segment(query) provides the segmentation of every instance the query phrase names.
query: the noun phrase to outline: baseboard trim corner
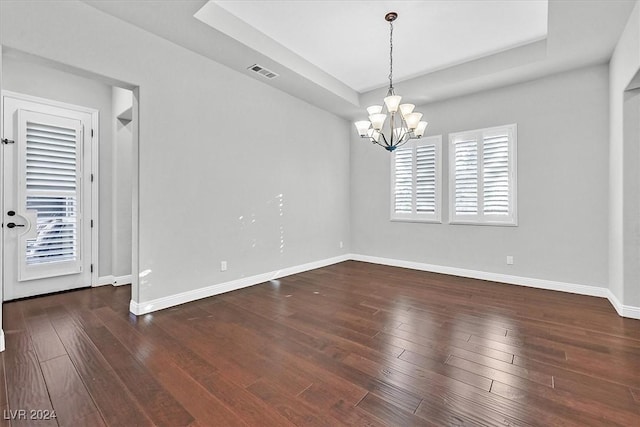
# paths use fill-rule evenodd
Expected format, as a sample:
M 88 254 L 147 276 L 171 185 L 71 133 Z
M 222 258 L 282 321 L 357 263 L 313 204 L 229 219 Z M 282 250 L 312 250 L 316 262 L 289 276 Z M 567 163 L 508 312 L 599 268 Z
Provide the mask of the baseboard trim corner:
M 622 317 L 636 319 L 640 320 L 640 307 L 636 307 L 622 304 L 618 298 L 608 289 L 607 290 L 608 292 L 606 297 L 619 315 Z
M 130 301 L 130 312 L 136 315 L 141 315 L 208 297 L 255 285 L 269 281 L 338 263 L 349 260 L 351 255 L 345 254 L 339 256 L 285 268 L 265 273 L 221 283 L 177 294 L 142 302 Z
M 139 304 L 135 301 L 134 300 L 130 300 L 129 310 L 131 314 L 138 315 L 146 314 L 142 308 L 141 304 Z

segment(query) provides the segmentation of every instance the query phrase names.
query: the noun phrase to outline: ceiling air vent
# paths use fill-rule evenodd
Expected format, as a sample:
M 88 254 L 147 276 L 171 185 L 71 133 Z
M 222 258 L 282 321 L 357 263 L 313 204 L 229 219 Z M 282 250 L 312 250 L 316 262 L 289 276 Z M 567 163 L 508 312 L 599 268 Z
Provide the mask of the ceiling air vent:
M 280 76 L 276 73 L 261 66 L 257 64 L 255 64 L 247 68 L 249 70 L 261 75 L 262 76 L 268 79 L 272 79 L 277 77 Z

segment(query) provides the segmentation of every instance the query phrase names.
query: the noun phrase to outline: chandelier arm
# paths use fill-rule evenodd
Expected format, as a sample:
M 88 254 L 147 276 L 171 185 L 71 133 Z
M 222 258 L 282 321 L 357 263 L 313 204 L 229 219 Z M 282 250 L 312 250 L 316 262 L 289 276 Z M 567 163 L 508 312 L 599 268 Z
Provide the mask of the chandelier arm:
M 366 138 L 371 142 L 374 144 L 376 144 L 386 149 L 387 149 L 388 145 L 384 145 L 386 144 L 386 139 L 385 139 L 383 134 L 380 134 L 383 139 L 385 140 L 385 144 L 381 144 L 380 142 L 375 140 L 373 137 L 365 136 L 361 136 L 361 138 Z
M 373 140 L 372 141 L 373 143 L 378 145 L 386 149 L 387 149 L 388 146 L 380 143 L 380 142 Z
M 389 147 L 390 145 L 385 136 L 384 133 L 380 132 L 379 131 L 380 137 L 382 139 L 384 143 L 384 145 L 380 144 L 377 140 L 376 143 L 377 143 L 383 147 Z
M 403 144 L 407 142 L 408 140 L 412 139 L 411 134 L 412 132 L 406 126 L 406 123 L 404 123 L 404 119 L 403 122 L 405 125 L 405 127 L 402 128 L 404 129 L 408 129 L 404 131 L 399 139 L 399 144 Z

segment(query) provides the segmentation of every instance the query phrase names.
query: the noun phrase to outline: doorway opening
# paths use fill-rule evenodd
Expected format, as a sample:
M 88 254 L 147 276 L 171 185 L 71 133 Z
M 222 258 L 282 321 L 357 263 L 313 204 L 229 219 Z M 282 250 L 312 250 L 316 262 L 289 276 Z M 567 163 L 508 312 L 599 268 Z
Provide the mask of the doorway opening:
M 137 275 L 132 274 L 136 267 L 137 229 L 137 150 L 137 88 L 132 85 L 2 46 L 2 138 L 15 142 L 3 145 L 0 156 L 3 167 L 0 198 L 2 202 L 3 224 L 14 226 L 2 228 L 2 245 L 0 252 L 5 264 L 0 269 L 2 280 L 2 301 L 88 286 L 132 284 L 132 300 L 137 294 Z

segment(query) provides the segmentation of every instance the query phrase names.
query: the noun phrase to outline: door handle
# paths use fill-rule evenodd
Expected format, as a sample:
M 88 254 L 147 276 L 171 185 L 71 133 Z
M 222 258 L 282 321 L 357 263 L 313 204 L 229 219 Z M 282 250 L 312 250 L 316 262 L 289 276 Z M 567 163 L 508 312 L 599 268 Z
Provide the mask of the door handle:
M 16 224 L 12 222 L 8 222 L 10 223 L 7 223 L 7 227 L 10 228 L 21 227 L 25 227 L 25 225 L 21 224 Z

